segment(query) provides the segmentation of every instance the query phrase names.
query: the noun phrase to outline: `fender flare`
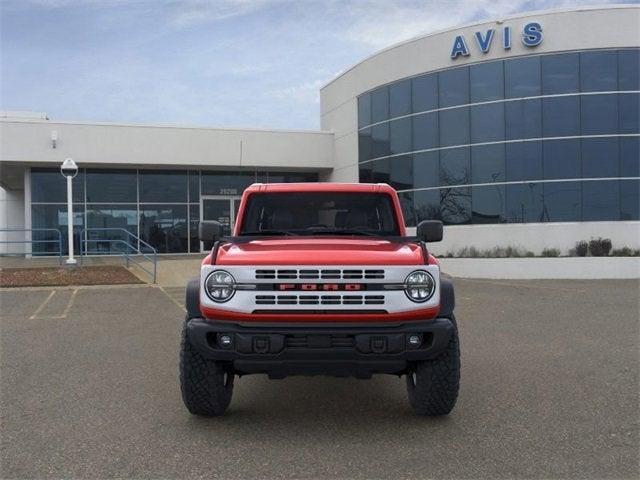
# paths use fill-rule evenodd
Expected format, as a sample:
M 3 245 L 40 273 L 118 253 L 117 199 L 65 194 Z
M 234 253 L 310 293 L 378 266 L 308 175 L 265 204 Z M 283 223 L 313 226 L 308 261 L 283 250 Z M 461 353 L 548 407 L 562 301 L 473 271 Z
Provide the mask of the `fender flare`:
M 185 299 L 185 307 L 187 311 L 187 319 L 198 318 L 203 317 L 200 311 L 199 300 L 199 294 L 200 282 L 198 278 L 196 278 L 189 281 L 186 288 Z
M 442 317 L 450 318 L 453 314 L 455 306 L 455 293 L 453 283 L 450 279 L 441 277 L 440 283 L 441 289 L 441 302 L 439 316 Z

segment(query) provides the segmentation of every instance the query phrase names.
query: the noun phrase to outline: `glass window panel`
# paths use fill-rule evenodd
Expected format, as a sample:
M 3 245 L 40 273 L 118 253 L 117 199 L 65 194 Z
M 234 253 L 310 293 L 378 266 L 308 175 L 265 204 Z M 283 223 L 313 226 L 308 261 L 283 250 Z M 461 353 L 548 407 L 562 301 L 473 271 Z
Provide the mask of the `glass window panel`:
M 404 155 L 389 159 L 390 167 L 390 185 L 397 190 L 405 190 L 414 188 L 413 185 L 413 174 L 412 155 Z
M 379 160 L 375 160 L 370 163 L 372 171 L 372 183 L 390 183 L 390 159 L 381 159 Z
M 193 253 L 200 252 L 200 245 L 198 233 L 198 228 L 200 220 L 200 205 L 189 205 L 189 240 L 190 252 Z
M 496 145 L 477 146 L 471 148 L 471 183 L 488 183 L 503 182 L 505 179 L 505 144 L 498 144 Z
M 439 112 L 439 123 L 440 147 L 459 145 L 464 145 L 469 144 L 470 140 L 469 123 L 469 107 L 463 107 Z
M 87 199 L 87 203 L 118 203 L 137 202 L 137 174 L 135 170 L 118 170 L 98 169 L 86 171 Z
M 139 172 L 140 184 L 140 202 L 156 202 L 160 203 L 181 202 L 188 202 L 187 189 L 187 173 L 183 171 L 141 171 Z
M 160 253 L 186 253 L 188 250 L 189 234 L 189 227 L 187 223 L 187 205 L 141 205 L 139 230 L 141 239 L 153 246 Z
M 619 101 L 620 121 L 619 133 L 627 134 L 628 133 L 640 133 L 640 123 L 639 119 L 640 111 L 640 94 L 618 94 Z
M 543 197 L 544 206 L 543 221 L 558 222 L 569 222 L 580 221 L 581 217 L 581 182 L 551 182 L 543 184 L 544 198 Z
M 586 95 L 581 97 L 581 126 L 583 135 L 608 134 L 618 133 L 618 100 L 617 95 Z
M 585 178 L 594 178 L 619 177 L 619 153 L 618 138 L 588 138 L 582 140 L 582 176 Z
M 415 191 L 413 195 L 414 208 L 416 220 L 417 223 L 424 220 L 442 220 L 442 217 L 440 205 L 440 191 L 436 189 L 434 190 L 425 190 Z
M 552 140 L 543 142 L 543 170 L 545 179 L 580 178 L 581 174 L 580 155 L 580 141 L 577 139 L 569 139 L 565 140 Z
M 411 151 L 412 147 L 412 143 L 411 139 L 412 135 L 412 125 L 411 118 L 402 118 L 389 122 L 390 138 L 390 153 L 392 154 L 405 153 Z
M 406 115 L 411 113 L 412 106 L 411 97 L 411 80 L 404 80 L 394 83 L 389 87 L 390 109 L 390 118 Z
M 580 135 L 580 98 L 577 96 L 565 97 L 547 98 L 543 99 L 543 137 L 575 136 Z
M 358 99 L 358 127 L 360 128 L 371 124 L 371 98 L 369 93 L 359 96 Z
M 438 77 L 436 73 L 432 74 L 424 75 L 412 79 L 412 110 L 414 113 L 437 109 L 438 107 Z
M 373 152 L 373 148 L 371 134 L 371 128 L 367 128 L 362 130 L 358 132 L 359 151 L 358 153 L 360 162 L 371 159 Z
M 371 94 L 371 122 L 374 123 L 386 120 L 389 118 L 389 91 L 387 86 L 374 90 Z
M 620 183 L 620 199 L 621 203 L 620 207 L 621 211 L 620 216 L 620 220 L 640 220 L 640 180 L 622 180 Z
M 447 150 L 440 151 L 440 185 L 465 185 L 470 183 L 470 162 L 469 147 L 459 148 Z
M 504 98 L 504 79 L 503 62 L 497 61 L 472 65 L 470 68 L 470 95 L 471 103 L 495 100 Z
M 462 188 L 444 188 L 440 189 L 440 212 L 443 223 L 450 225 L 469 224 L 471 220 L 471 188 L 467 187 Z
M 200 202 L 200 186 L 199 171 L 189 171 L 189 202 Z
M 505 122 L 506 126 L 505 135 L 507 140 L 531 138 L 538 138 L 542 137 L 542 99 L 531 99 L 527 100 L 505 102 Z
M 121 230 L 125 230 L 137 236 L 138 218 L 136 205 L 99 205 L 93 204 L 87 207 L 87 229 L 109 229 L 107 230 L 88 230 L 87 235 L 87 243 L 86 248 L 89 253 L 98 254 L 119 254 L 125 251 L 131 253 L 138 249 L 137 242 Z M 120 240 L 118 242 L 106 240 Z
M 640 137 L 630 137 L 628 138 L 620 138 L 620 175 L 623 177 L 640 177 Z
M 580 53 L 580 69 L 581 91 L 585 92 L 596 91 L 614 91 L 618 90 L 617 86 L 617 53 L 614 51 L 593 51 L 589 52 L 584 52 Z
M 414 191 L 407 191 L 405 192 L 398 192 L 398 195 L 404 219 L 406 226 L 416 226 L 415 210 L 413 204 L 413 199 Z
M 542 142 L 521 142 L 517 143 L 505 144 L 505 155 L 506 181 L 539 180 L 543 178 L 542 153 Z
M 50 205 L 34 204 L 31 209 L 32 225 L 33 229 L 45 228 L 50 229 L 58 229 L 61 235 L 60 236 L 55 232 L 48 231 L 32 232 L 32 238 L 33 242 L 32 249 L 33 254 L 58 254 L 59 246 L 58 239 L 62 238 L 62 245 L 63 255 L 68 255 L 68 237 L 67 232 L 68 224 L 67 205 Z M 74 205 L 73 210 L 74 240 L 74 252 L 80 253 L 80 246 L 79 242 L 81 230 L 84 228 L 84 210 L 82 205 Z
M 618 51 L 618 72 L 619 90 L 624 91 L 635 91 L 640 90 L 640 49 L 630 49 L 628 50 L 622 50 Z
M 431 113 L 418 115 L 412 117 L 413 137 L 413 150 L 419 150 L 437 148 L 439 145 L 438 114 L 436 111 Z
M 31 201 L 35 203 L 39 202 L 52 203 L 67 203 L 66 178 L 62 176 L 59 169 L 43 169 L 33 168 L 31 171 Z M 78 174 L 72 179 L 73 203 L 84 203 L 84 170 L 80 168 Z
M 504 62 L 505 76 L 505 98 L 514 98 L 540 95 L 541 91 L 540 80 L 540 57 L 535 56 L 509 60 Z
M 519 223 L 538 222 L 542 221 L 543 215 L 542 188 L 542 184 L 534 183 L 528 183 L 526 184 L 518 184 L 506 185 L 507 215 L 507 221 L 510 223 Z
M 465 104 L 469 104 L 469 71 L 468 67 L 462 67 L 443 71 L 439 73 L 439 108 Z
M 372 170 L 372 162 L 368 162 L 366 163 L 361 163 L 359 166 L 359 183 L 373 183 Z
M 201 172 L 202 195 L 241 195 L 244 189 L 256 181 L 256 177 L 255 172 Z
M 585 181 L 582 186 L 583 208 L 582 206 L 583 221 L 595 221 L 620 220 L 620 204 L 619 181 Z
M 389 122 L 377 125 L 371 127 L 372 141 L 372 157 L 374 158 L 386 156 L 390 155 L 389 128 Z
M 413 178 L 414 188 L 422 188 L 435 187 L 440 185 L 439 170 L 439 151 L 434 151 L 432 152 L 417 153 L 413 155 Z
M 547 55 L 541 57 L 542 81 L 542 91 L 543 95 L 570 93 L 578 92 L 580 88 L 579 83 L 579 53 Z
M 492 186 L 472 187 L 472 223 L 477 224 L 484 224 L 503 223 L 505 218 L 505 185 L 490 185 Z
M 504 140 L 505 132 L 504 103 L 498 103 L 496 104 L 478 105 L 471 107 L 471 143 L 478 143 L 494 141 L 500 141 Z

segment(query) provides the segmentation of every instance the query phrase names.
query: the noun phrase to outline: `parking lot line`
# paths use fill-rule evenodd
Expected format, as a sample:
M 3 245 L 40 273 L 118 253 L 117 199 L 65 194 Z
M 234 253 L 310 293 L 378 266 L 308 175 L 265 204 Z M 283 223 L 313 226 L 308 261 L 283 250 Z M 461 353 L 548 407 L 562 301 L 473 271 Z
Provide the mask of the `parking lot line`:
M 40 312 L 44 309 L 48 302 L 49 302 L 56 292 L 56 290 L 52 290 L 50 294 L 47 297 L 40 305 L 36 310 L 36 311 L 28 318 L 32 320 L 36 318 Z
M 186 308 L 181 304 L 171 295 L 161 286 L 158 286 L 159 289 L 179 308 L 184 312 L 186 313 Z

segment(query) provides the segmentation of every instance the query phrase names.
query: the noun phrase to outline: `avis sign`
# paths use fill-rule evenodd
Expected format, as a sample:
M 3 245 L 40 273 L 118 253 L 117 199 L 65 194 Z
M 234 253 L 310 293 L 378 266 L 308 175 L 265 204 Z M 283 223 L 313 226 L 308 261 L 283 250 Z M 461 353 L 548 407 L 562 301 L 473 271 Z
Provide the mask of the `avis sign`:
M 543 41 L 543 32 L 541 24 L 537 22 L 531 22 L 523 25 L 521 36 L 521 42 L 527 47 L 536 47 Z M 483 53 L 488 53 L 494 40 L 496 33 L 496 29 L 488 29 L 486 32 L 478 31 L 474 34 L 475 41 L 479 49 Z M 470 56 L 470 51 L 463 35 L 457 35 L 454 40 L 450 57 L 454 60 L 460 56 Z M 510 51 L 512 43 L 512 28 L 506 25 L 502 30 L 502 48 Z

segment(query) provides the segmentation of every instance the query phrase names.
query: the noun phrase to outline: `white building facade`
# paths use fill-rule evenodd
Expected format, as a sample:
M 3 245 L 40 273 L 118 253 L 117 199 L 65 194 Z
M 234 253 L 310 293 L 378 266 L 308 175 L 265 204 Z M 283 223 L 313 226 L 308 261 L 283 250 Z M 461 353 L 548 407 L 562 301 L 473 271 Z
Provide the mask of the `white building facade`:
M 76 230 L 106 228 L 127 230 L 164 253 L 200 252 L 195 232 L 200 219 L 218 219 L 231 226 L 239 194 L 252 182 L 311 181 L 386 182 L 399 190 L 408 227 L 424 219 L 441 219 L 445 224 L 445 241 L 432 249 L 437 253 L 453 252 L 465 247 L 515 246 L 538 253 L 544 248 L 559 248 L 565 253 L 578 241 L 600 236 L 611 238 L 615 247 L 640 248 L 640 31 L 640 7 L 633 5 L 528 13 L 417 37 L 377 53 L 344 72 L 321 89 L 321 132 L 238 130 L 53 122 L 42 117 L 1 119 L 0 184 L 5 190 L 0 209 L 0 227 L 66 229 L 62 178 L 55 169 L 66 156 L 73 157 L 82 169 L 76 180 Z M 95 241 L 93 251 L 108 253 L 110 246 Z M 33 249 L 45 254 L 47 245 L 34 245 Z

